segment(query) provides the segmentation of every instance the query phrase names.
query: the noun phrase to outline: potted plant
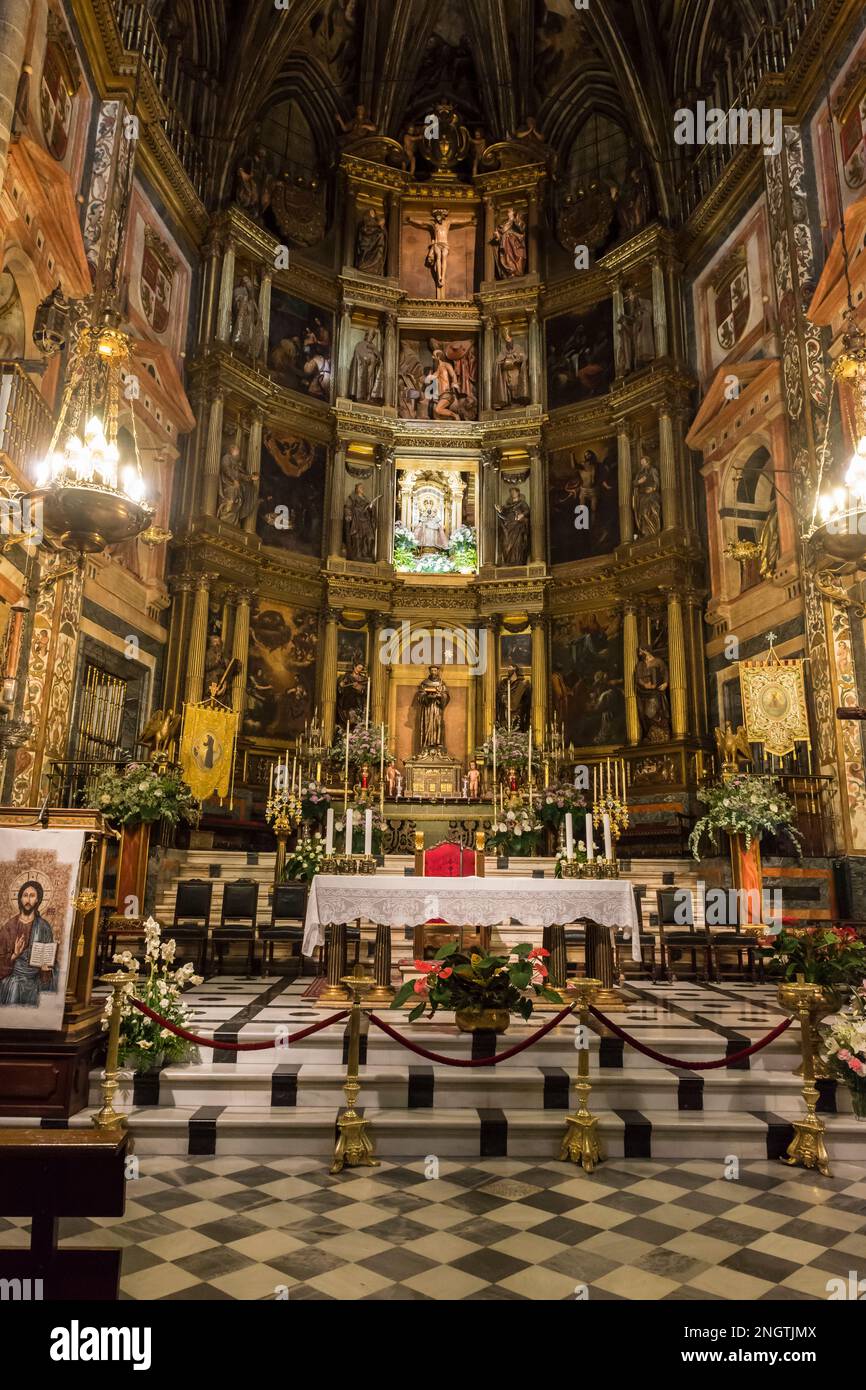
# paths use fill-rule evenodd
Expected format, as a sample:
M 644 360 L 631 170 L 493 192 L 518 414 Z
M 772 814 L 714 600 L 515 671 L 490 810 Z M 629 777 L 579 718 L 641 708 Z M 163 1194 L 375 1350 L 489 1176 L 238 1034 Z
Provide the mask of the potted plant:
M 850 1093 L 854 1115 L 859 1120 L 866 1120 L 866 978 L 852 992 L 849 1002 L 834 1021 L 822 1030 L 822 1059 L 829 1074 L 844 1082 Z
M 474 948 L 463 952 L 452 942 L 441 947 L 432 961 L 414 961 L 420 977 L 405 982 L 392 1001 L 391 1008 L 399 1008 L 414 994 L 421 997 L 408 1016 L 411 1022 L 428 1010 L 431 1018 L 439 1008 L 453 1010 L 458 1030 L 470 1032 L 486 1029 L 499 1033 L 506 1032 L 513 1011 L 527 1021 L 533 1012 L 533 1000 L 527 992 L 531 987 L 534 994 L 555 1003 L 563 1003 L 561 996 L 546 984 L 548 973 L 543 960 L 550 954 L 546 949 L 523 942 L 501 955 Z
M 573 853 L 569 859 L 566 848 L 559 848 L 556 853 L 554 867 L 554 877 L 561 879 L 563 875 L 563 865 L 571 863 L 578 864 L 584 864 L 588 862 L 588 858 L 585 841 L 574 841 Z
M 149 763 L 133 761 L 120 768 L 111 768 L 98 775 L 91 785 L 89 801 L 110 823 L 122 829 L 117 869 L 115 899 L 118 913 L 126 911 L 132 917 L 139 917 L 143 909 L 152 824 L 159 821 L 172 825 L 182 822 L 197 823 L 201 812 L 200 804 L 184 780 L 180 766 L 159 761 Z
M 547 787 L 539 794 L 538 813 L 543 823 L 557 829 L 564 824 L 567 813 L 574 815 L 586 805 L 584 794 L 568 783 L 555 787 Z
M 293 851 L 287 855 L 284 867 L 284 879 L 289 881 L 300 880 L 309 883 L 320 870 L 322 862 L 325 857 L 325 839 L 319 832 L 315 832 L 312 837 L 300 840 Z
M 303 789 L 301 796 L 303 820 L 322 824 L 326 821 L 327 811 L 331 804 L 330 794 L 322 783 L 312 780 Z
M 376 808 L 354 806 L 352 837 L 352 854 L 363 854 L 365 844 L 365 821 L 364 814 L 367 808 L 372 810 L 372 852 L 375 856 L 381 853 L 383 834 L 386 822 Z M 345 849 L 345 831 L 346 827 L 345 812 L 341 811 L 334 821 L 334 842 L 340 853 Z
M 119 1065 L 141 1072 L 157 1069 L 164 1064 L 189 1060 L 196 1055 L 196 1048 L 143 1014 L 130 1003 L 128 998 L 133 992 L 150 1008 L 178 1026 L 188 1026 L 188 1012 L 181 996 L 187 987 L 202 983 L 202 977 L 195 974 L 191 962 L 175 968 L 176 943 L 172 938 L 163 942 L 161 925 L 151 916 L 144 925 L 145 942 L 144 981 L 124 986 L 121 1014 Z M 114 964 L 138 976 L 141 966 L 128 950 L 113 956 Z M 109 994 L 101 1022 L 103 1030 L 108 1031 L 113 999 Z
M 697 793 L 708 808 L 707 813 L 697 821 L 690 835 L 689 844 L 695 859 L 699 858 L 701 838 L 721 830 L 728 833 L 733 887 L 745 894 L 746 911 L 751 922 L 759 923 L 762 882 L 760 839 L 764 832 L 785 832 L 800 855 L 801 837 L 796 827 L 796 808 L 773 777 L 739 772 Z
M 487 836 L 486 845 L 489 850 L 504 856 L 518 856 L 526 857 L 535 854 L 543 826 L 529 810 L 517 810 L 509 809 L 495 824 L 493 829 Z
M 847 988 L 866 973 L 866 945 L 852 926 L 791 926 L 783 922 L 779 930 L 758 938 L 758 944 L 770 974 L 783 976 L 785 982 L 779 985 L 779 1000 L 786 1007 L 792 1007 L 794 996 L 785 986 L 797 981 L 817 987 L 811 1012 L 814 1021 L 836 1011 Z

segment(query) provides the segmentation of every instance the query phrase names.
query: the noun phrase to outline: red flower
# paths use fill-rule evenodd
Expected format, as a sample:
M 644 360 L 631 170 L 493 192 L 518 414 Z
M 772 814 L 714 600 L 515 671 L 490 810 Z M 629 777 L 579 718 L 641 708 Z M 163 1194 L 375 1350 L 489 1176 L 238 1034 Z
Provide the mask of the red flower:
M 538 946 L 540 947 L 535 947 L 529 952 L 528 959 L 531 960 L 535 960 L 538 958 L 548 957 L 550 953 L 548 949 Z

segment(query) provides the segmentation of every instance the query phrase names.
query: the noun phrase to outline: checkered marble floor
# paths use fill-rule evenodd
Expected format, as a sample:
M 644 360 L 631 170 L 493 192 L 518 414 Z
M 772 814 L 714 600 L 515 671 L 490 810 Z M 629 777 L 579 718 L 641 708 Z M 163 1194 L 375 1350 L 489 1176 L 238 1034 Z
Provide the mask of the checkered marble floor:
M 720 1162 L 669 1163 L 611 1158 L 590 1176 L 570 1164 L 499 1159 L 460 1162 L 425 1159 L 329 1175 L 321 1159 L 291 1158 L 258 1162 L 228 1155 L 184 1163 L 176 1158 L 144 1157 L 129 1190 L 123 1219 L 61 1221 L 61 1240 L 70 1245 L 123 1247 L 121 1297 L 127 1300 L 514 1299 L 547 1300 L 827 1300 L 829 1279 L 866 1267 L 866 1180 L 862 1165 L 838 1163 L 831 1179 L 771 1162 L 743 1162 L 737 1178 L 728 1179 Z M 22 1243 L 21 1221 L 0 1220 L 0 1248 Z

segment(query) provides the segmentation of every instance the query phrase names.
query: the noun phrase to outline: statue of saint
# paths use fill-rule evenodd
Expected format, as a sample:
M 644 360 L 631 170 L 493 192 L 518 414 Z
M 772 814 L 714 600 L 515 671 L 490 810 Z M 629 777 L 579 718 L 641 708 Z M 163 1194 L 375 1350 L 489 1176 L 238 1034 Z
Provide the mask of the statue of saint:
M 671 727 L 669 697 L 669 673 L 665 661 L 651 652 L 648 648 L 643 647 L 638 650 L 638 658 L 634 674 L 634 684 L 641 730 L 642 742 L 656 743 L 667 742 L 671 737 Z
M 511 332 L 505 332 L 502 341 L 502 347 L 495 362 L 492 392 L 493 409 L 504 409 L 509 407 L 526 405 L 531 399 L 526 353 L 515 345 Z
M 244 274 L 235 288 L 233 298 L 234 314 L 231 341 L 234 346 L 249 354 L 255 362 L 264 355 L 264 334 L 259 309 L 257 291 L 251 276 Z
M 420 710 L 420 722 L 421 752 L 440 752 L 444 750 L 444 712 L 450 700 L 450 694 L 441 676 L 439 666 L 430 666 L 428 675 L 418 686 L 416 697 Z
M 447 548 L 448 540 L 440 519 L 435 513 L 433 501 L 428 497 L 423 503 L 418 522 L 413 531 L 414 538 L 421 549 L 432 549 L 443 550 Z
M 530 508 L 517 486 L 512 486 L 509 490 L 509 500 L 504 506 L 496 508 L 498 520 L 500 543 L 500 564 L 505 565 L 526 565 L 530 548 Z
M 355 561 L 369 561 L 374 559 L 376 533 L 374 511 L 376 497 L 371 501 L 366 498 L 362 484 L 358 483 L 344 503 L 343 517 L 344 521 L 344 540 L 347 559 Z
M 432 219 L 418 220 L 411 217 L 406 218 L 407 224 L 428 232 L 431 237 L 425 258 L 425 264 L 430 271 L 435 286 L 437 299 L 444 299 L 447 274 L 447 263 L 449 252 L 449 231 L 473 225 L 473 218 L 458 220 L 453 218 L 447 209 L 433 209 Z
M 343 134 L 339 137 L 342 143 L 347 145 L 377 132 L 377 124 L 370 118 L 365 105 L 359 104 L 354 109 L 353 118 L 349 121 L 345 121 L 338 111 L 335 117 Z
M 355 347 L 348 377 L 348 394 L 351 399 L 361 403 L 380 403 L 384 398 L 384 386 L 381 355 L 378 348 L 376 330 L 368 329 Z
M 523 731 L 528 731 L 531 714 L 531 682 L 528 676 L 523 674 L 517 665 L 513 665 L 499 679 L 496 696 L 496 722 L 504 728 Z
M 405 342 L 402 346 L 398 370 L 398 412 L 401 419 L 419 419 L 419 404 L 424 394 L 424 367 L 416 351 Z
M 217 516 L 219 520 L 236 525 L 240 524 L 252 514 L 256 504 L 256 490 L 254 481 L 243 466 L 240 447 L 234 443 L 223 453 L 220 464 L 217 507 Z
M 348 724 L 351 728 L 362 722 L 365 716 L 369 678 L 363 663 L 357 662 L 340 677 L 337 684 L 336 713 L 338 723 L 344 728 Z
M 620 233 L 623 237 L 633 236 L 645 226 L 649 217 L 650 203 L 650 189 L 646 171 L 640 163 L 635 163 L 629 170 L 619 191 L 618 202 L 618 225 Z
M 632 510 L 636 535 L 640 539 L 659 534 L 662 528 L 661 499 L 659 470 L 647 455 L 642 455 L 632 483 Z
M 497 227 L 491 240 L 491 244 L 494 248 L 494 266 L 497 279 L 508 279 L 523 276 L 527 271 L 526 224 L 512 206 L 506 210 L 505 220 Z
M 384 275 L 387 255 L 387 228 L 384 216 L 370 207 L 360 219 L 357 228 L 355 246 L 355 268 L 365 273 L 379 276 Z
M 641 368 L 655 358 L 651 305 L 641 298 L 635 286 L 627 286 L 623 293 L 623 310 L 618 319 L 619 339 L 617 362 L 617 375 L 625 376 Z

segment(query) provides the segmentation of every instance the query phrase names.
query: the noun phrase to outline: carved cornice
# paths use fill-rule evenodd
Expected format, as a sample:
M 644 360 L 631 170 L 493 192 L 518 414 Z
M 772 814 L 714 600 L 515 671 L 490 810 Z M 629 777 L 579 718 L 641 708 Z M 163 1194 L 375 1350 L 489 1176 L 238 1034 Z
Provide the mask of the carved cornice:
M 273 270 L 273 290 L 281 289 L 315 306 L 319 305 L 335 311 L 339 308 L 340 288 L 339 279 L 335 272 L 328 272 L 308 262 L 303 261 L 290 251 L 288 268 L 284 270 Z
M 339 277 L 343 303 L 350 303 L 355 308 L 372 310 L 377 313 L 398 314 L 405 297 L 397 281 L 380 277 L 370 277 L 345 269 Z
M 486 173 L 480 172 L 475 176 L 474 185 L 482 196 L 491 196 L 499 193 L 536 190 L 547 177 L 547 166 L 543 163 L 529 163 L 512 168 L 495 170 Z
M 481 322 L 481 309 L 476 299 L 436 301 L 411 297 L 403 297 L 399 313 L 399 325 L 402 330 L 415 326 L 434 332 L 441 327 L 465 327 L 470 330 L 478 330 Z
M 545 318 L 560 314 L 567 311 L 581 312 L 610 297 L 608 275 L 599 262 L 592 267 L 576 275 L 572 275 L 545 286 L 541 300 L 541 311 Z
M 234 244 L 236 256 L 248 256 L 260 261 L 273 268 L 278 247 L 282 245 L 276 237 L 251 219 L 235 204 L 215 214 L 210 223 L 208 241 L 223 249 L 230 241 Z
M 544 440 L 546 448 L 551 451 L 605 435 L 613 435 L 615 431 L 610 405 L 607 396 L 596 399 L 552 412 L 544 429 Z

